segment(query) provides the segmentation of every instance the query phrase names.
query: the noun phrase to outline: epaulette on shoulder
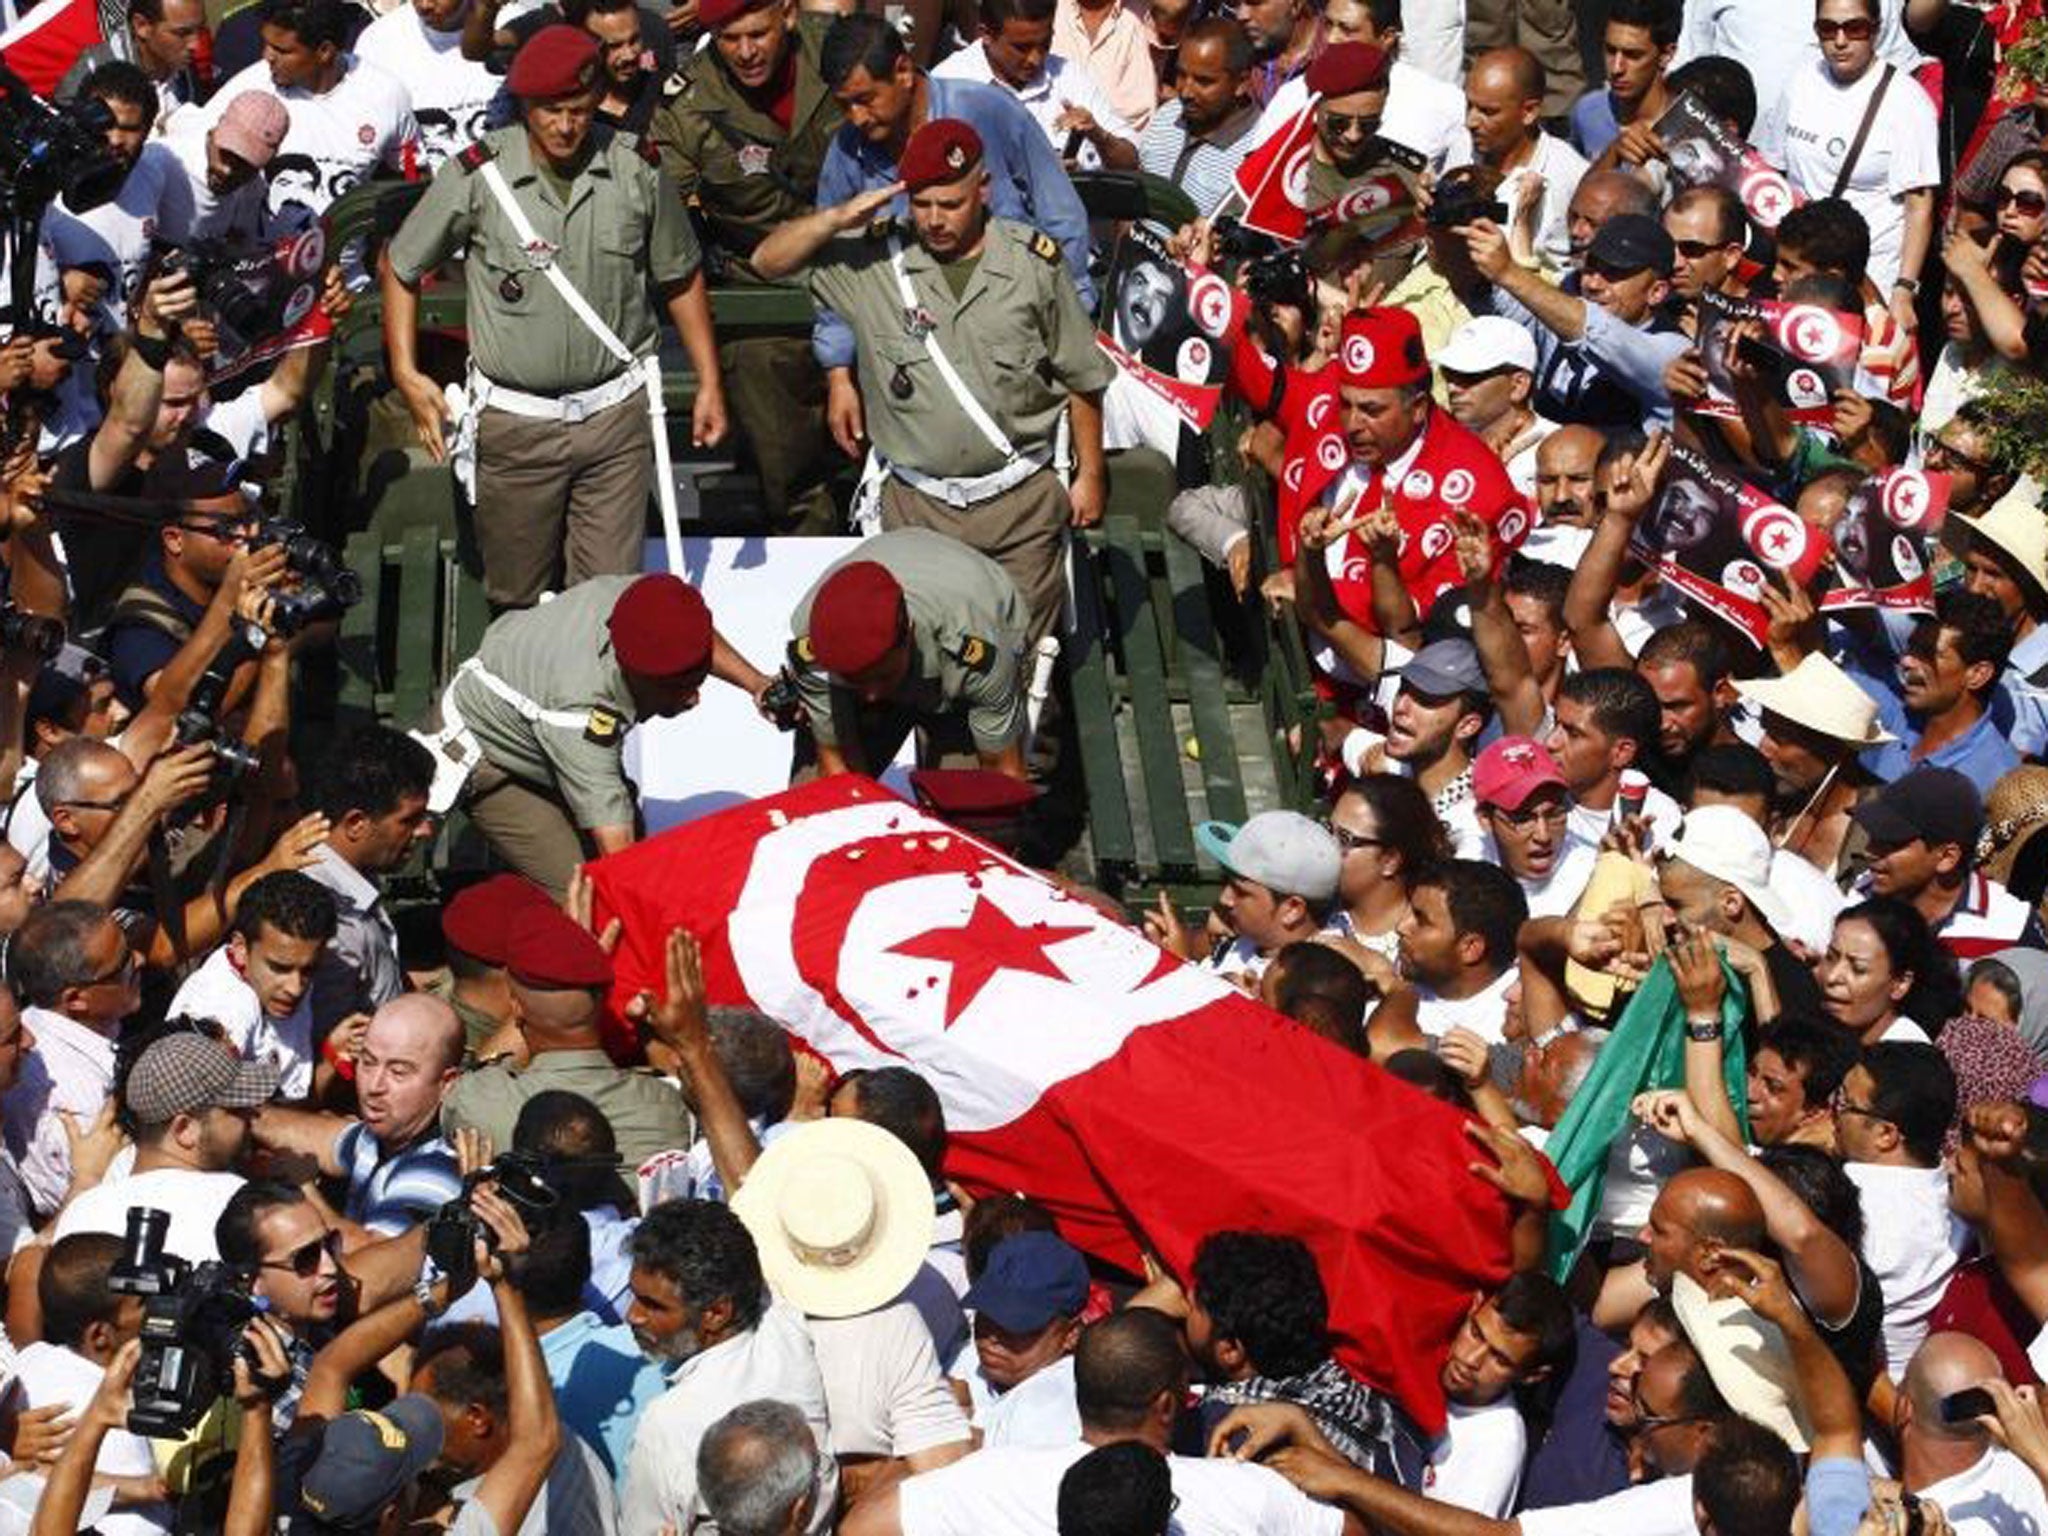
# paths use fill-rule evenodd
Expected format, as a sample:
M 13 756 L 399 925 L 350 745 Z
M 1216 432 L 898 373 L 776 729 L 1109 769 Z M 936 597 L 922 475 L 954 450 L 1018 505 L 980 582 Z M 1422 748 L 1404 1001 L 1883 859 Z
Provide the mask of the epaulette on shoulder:
M 465 172 L 475 172 L 495 157 L 495 151 L 486 141 L 478 140 L 465 147 L 456 157 Z
M 962 637 L 954 653 L 961 665 L 971 671 L 986 672 L 992 667 L 997 653 L 994 645 L 981 637 L 969 634 Z
M 887 239 L 897 231 L 898 221 L 891 217 L 880 217 L 870 222 L 865 228 L 865 238 L 879 242 Z
M 1042 260 L 1052 265 L 1057 265 L 1062 259 L 1061 249 L 1057 241 L 1044 232 L 1034 232 L 1028 243 L 1030 251 Z
M 672 100 L 689 90 L 689 79 L 683 67 L 679 65 L 662 82 L 662 93 L 665 99 Z

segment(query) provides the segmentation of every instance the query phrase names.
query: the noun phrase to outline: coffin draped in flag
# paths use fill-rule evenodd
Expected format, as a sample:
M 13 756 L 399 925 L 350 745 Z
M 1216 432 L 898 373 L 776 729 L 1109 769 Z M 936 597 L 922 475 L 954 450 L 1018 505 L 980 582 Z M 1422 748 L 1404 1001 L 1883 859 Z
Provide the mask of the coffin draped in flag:
M 1314 1250 L 1328 1291 L 1340 1360 L 1434 1429 L 1444 1418 L 1438 1367 L 1472 1294 L 1508 1273 L 1507 1215 L 1501 1197 L 1467 1170 L 1478 1154 L 1462 1132 L 1463 1116 L 1254 1002 L 1210 973 L 1181 963 L 1032 872 L 861 778 L 838 775 L 676 829 L 592 866 L 601 920 L 622 919 L 616 1001 L 660 988 L 664 935 L 680 925 L 698 938 L 711 1002 L 752 1006 L 775 1018 L 842 1070 L 907 1064 L 934 1084 L 952 1132 L 948 1172 L 980 1191 L 1024 1190 L 1047 1203 L 1070 1238 L 1105 1259 L 1135 1270 L 1139 1234 L 1183 1277 L 1202 1236 L 1230 1226 L 1296 1234 Z
M 40 96 L 49 97 L 83 52 L 105 40 L 95 0 L 44 0 L 0 36 L 0 60 Z

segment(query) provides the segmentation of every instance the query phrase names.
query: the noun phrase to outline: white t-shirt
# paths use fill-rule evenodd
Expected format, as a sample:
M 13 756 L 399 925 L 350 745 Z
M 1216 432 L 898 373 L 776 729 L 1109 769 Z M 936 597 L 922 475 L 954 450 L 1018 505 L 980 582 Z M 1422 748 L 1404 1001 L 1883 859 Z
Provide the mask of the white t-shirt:
M 901 1485 L 899 1512 L 901 1536 L 1058 1536 L 1057 1495 L 1063 1474 L 1090 1449 L 1085 1443 L 1050 1449 L 986 1448 L 950 1465 L 911 1478 Z M 1182 1536 L 1333 1536 L 1344 1527 L 1341 1510 L 1310 1500 L 1273 1470 L 1252 1463 L 1171 1456 L 1166 1458 L 1178 1506 L 1174 1529 Z
M 127 326 L 129 306 L 139 293 L 142 277 L 159 238 L 181 243 L 185 236 L 182 194 L 185 175 L 175 156 L 161 142 L 149 141 L 113 199 L 81 214 L 73 214 L 60 199 L 49 207 L 42 226 L 42 238 L 54 263 L 60 268 L 95 266 L 109 269 L 114 277 L 98 309 L 95 329 L 107 334 Z
M 58 1219 L 54 1234 L 60 1239 L 78 1232 L 124 1235 L 129 1210 L 137 1206 L 165 1210 L 171 1219 L 164 1246 L 168 1252 L 194 1265 L 219 1259 L 214 1230 L 222 1210 L 245 1180 L 232 1172 L 206 1172 L 181 1168 L 166 1168 L 104 1181 L 76 1197 Z
M 304 228 L 381 164 L 401 173 L 414 167 L 419 153 L 419 134 L 406 85 L 376 66 L 349 56 L 341 80 L 323 96 L 298 88 L 280 90 L 273 86 L 267 66 L 259 60 L 221 86 L 188 129 L 202 132 L 219 120 L 229 102 L 248 89 L 276 95 L 288 107 L 289 129 L 265 173 L 269 183 L 266 228 L 286 234 Z
M 1533 918 L 1559 916 L 1569 913 L 1590 880 L 1598 855 L 1596 847 L 1568 837 L 1549 874 L 1539 881 L 1516 877 L 1527 901 L 1529 916 Z M 1489 835 L 1482 858 L 1485 863 L 1503 864 L 1497 844 Z
M 1912 190 L 1935 187 L 1941 180 L 1937 118 L 1929 98 L 1911 77 L 1900 71 L 1891 81 L 1843 196 L 1864 216 L 1872 237 L 1867 273 L 1880 292 L 1888 291 L 1899 273 L 1904 217 L 1901 196 Z M 1784 100 L 1781 162 L 1794 188 L 1809 198 L 1829 197 L 1886 66 L 1878 61 L 1850 86 L 1839 85 L 1818 58 L 1791 78 Z
M 1929 1331 L 1931 1316 L 1969 1242 L 1969 1228 L 1949 1210 L 1947 1173 L 1941 1168 L 1902 1167 L 1850 1162 L 1843 1169 L 1861 1193 L 1864 1216 L 1863 1256 L 1879 1279 L 1885 1303 L 1883 1321 L 1888 1373 L 1897 1381 Z
M 825 1392 L 831 1430 L 831 1451 L 838 1456 L 904 1457 L 970 1438 L 968 1421 L 941 1374 L 929 1332 L 915 1305 L 900 1300 L 875 1311 L 847 1318 L 806 1318 Z
M 163 147 L 175 160 L 182 174 L 171 187 L 171 200 L 177 219 L 184 224 L 192 238 L 253 238 L 262 231 L 265 209 L 266 182 L 259 173 L 223 195 L 215 195 L 208 180 L 207 137 L 211 125 L 199 121 L 199 114 L 189 112 L 181 118 L 179 129 L 163 141 Z
M 1835 919 L 1848 903 L 1848 897 L 1835 882 L 1802 856 L 1781 849 L 1773 855 L 1769 884 L 1794 920 L 1793 931 L 1779 936 L 1789 942 L 1798 942 L 1814 955 L 1824 954 L 1831 939 Z
M 1059 1447 L 1072 1445 L 1082 1433 L 1076 1400 L 1073 1357 L 1069 1354 L 1046 1366 L 980 1410 L 978 1418 L 985 1446 Z
M 1433 1447 L 1421 1490 L 1425 1496 L 1495 1519 L 1507 1519 L 1517 1495 L 1527 1448 L 1527 1426 L 1510 1396 L 1480 1408 L 1449 1404 L 1446 1430 Z
M 1653 848 L 1665 842 L 1675 833 L 1684 813 L 1683 807 L 1662 790 L 1652 785 L 1646 791 L 1643 814 L 1649 824 L 1651 844 Z M 1574 802 L 1570 808 L 1568 825 L 1570 834 L 1577 842 L 1597 848 L 1613 824 L 1616 812 L 1613 804 L 1601 810 Z
M 990 86 L 1015 98 L 1045 133 L 1056 154 L 1064 154 L 1069 134 L 1055 127 L 1056 121 L 1069 106 L 1085 109 L 1104 131 L 1135 146 L 1139 137 L 1111 103 L 1108 96 L 1089 72 L 1057 54 L 1049 54 L 1038 78 L 1022 90 L 996 78 L 989 65 L 984 44 L 973 42 L 949 56 L 930 71 L 935 78 L 957 79 Z M 1098 170 L 1103 162 L 1094 144 L 1083 142 L 1075 159 L 1081 170 Z
M 413 5 L 403 4 L 374 21 L 356 38 L 355 57 L 383 70 L 407 86 L 420 138 L 422 168 L 431 172 L 484 134 L 486 113 L 504 79 L 461 54 L 461 30 L 442 32 L 425 27 Z
M 17 1364 L 17 1381 L 23 1395 L 22 1407 L 32 1409 L 65 1402 L 82 1415 L 104 1375 L 102 1367 L 70 1349 L 38 1341 L 21 1348 Z M 149 1442 L 122 1427 L 107 1432 L 94 1465 L 96 1473 L 118 1477 L 153 1475 L 156 1469 Z M 172 1509 L 167 1503 L 127 1506 L 98 1520 L 95 1527 L 104 1536 L 163 1536 L 171 1527 Z
M 2037 1536 L 2048 1527 L 2048 1501 L 2039 1478 L 2013 1453 L 1993 1446 L 1970 1468 L 1919 1490 L 1919 1497 L 1940 1507 L 1956 1536 Z
M 1510 964 L 1495 980 L 1480 992 L 1462 999 L 1446 999 L 1420 987 L 1417 1024 L 1420 1031 L 1435 1041 L 1454 1028 L 1461 1027 L 1472 1032 L 1488 1044 L 1498 1044 L 1504 1040 L 1508 990 L 1519 981 L 1519 970 Z
M 1688 1475 L 1637 1484 L 1602 1499 L 1579 1504 L 1524 1510 L 1516 1517 L 1521 1536 L 1697 1536 L 1692 1493 L 1692 1477 Z
M 1462 91 L 1464 78 L 1466 13 L 1465 0 L 1405 0 L 1401 8 L 1403 60 L 1433 78 Z
M 1538 134 L 1535 152 L 1530 161 L 1506 174 L 1495 197 L 1513 212 L 1523 183 L 1532 176 L 1542 178 L 1542 190 L 1538 206 L 1535 247 L 1540 258 L 1553 269 L 1565 267 L 1570 253 L 1568 222 L 1569 204 L 1578 184 L 1589 168 L 1588 162 L 1564 140 L 1545 132 Z
M 225 944 L 214 950 L 180 987 L 171 1002 L 169 1016 L 190 1015 L 220 1022 L 239 1055 L 246 1059 L 273 1062 L 280 1072 L 280 1093 L 284 1099 L 303 1099 L 311 1094 L 315 1061 L 310 987 L 292 1014 L 282 1019 L 271 1018 L 261 1007 L 256 992 L 235 968 Z

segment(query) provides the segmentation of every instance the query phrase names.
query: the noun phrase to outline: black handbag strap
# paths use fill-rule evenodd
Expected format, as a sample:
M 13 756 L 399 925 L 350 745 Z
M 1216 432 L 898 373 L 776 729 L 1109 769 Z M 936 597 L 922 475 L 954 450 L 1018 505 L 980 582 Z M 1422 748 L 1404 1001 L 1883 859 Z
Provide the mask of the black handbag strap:
M 1835 199 L 1843 195 L 1861 155 L 1892 80 L 1897 73 L 1896 65 L 1885 63 L 1883 72 L 1869 101 L 1840 171 L 1830 194 Z

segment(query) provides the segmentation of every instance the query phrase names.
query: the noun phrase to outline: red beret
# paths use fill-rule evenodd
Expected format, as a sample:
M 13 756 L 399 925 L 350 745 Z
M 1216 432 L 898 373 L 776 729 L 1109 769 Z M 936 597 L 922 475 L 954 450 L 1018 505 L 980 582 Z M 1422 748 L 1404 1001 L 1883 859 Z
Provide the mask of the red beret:
M 518 875 L 506 873 L 493 876 L 460 890 L 442 909 L 441 927 L 447 945 L 485 964 L 498 967 L 506 965 L 512 920 L 528 906 L 553 906 L 543 889 Z
M 1341 97 L 1358 92 L 1387 88 L 1389 80 L 1389 60 L 1381 49 L 1361 42 L 1340 42 L 1325 47 L 1305 72 L 1304 81 L 1309 91 L 1321 98 Z
M 875 561 L 850 561 L 829 574 L 816 592 L 811 605 L 809 643 L 813 658 L 827 671 L 844 677 L 863 673 L 884 660 L 901 637 L 904 623 L 903 589 L 888 569 Z
M 958 119 L 937 118 L 928 121 L 911 135 L 899 159 L 897 173 L 909 192 L 914 193 L 929 187 L 959 180 L 980 162 L 984 153 L 982 141 L 972 126 Z
M 1429 377 L 1429 367 L 1418 320 L 1409 310 L 1392 307 L 1378 307 L 1349 313 L 1343 321 L 1338 356 L 1341 384 L 1356 388 L 1390 388 L 1421 382 Z
M 536 32 L 517 52 L 506 78 L 506 89 L 514 96 L 528 100 L 545 100 L 582 93 L 592 85 L 600 58 L 595 38 L 580 27 L 555 23 Z
M 776 0 L 700 0 L 697 13 L 698 24 L 706 33 L 715 31 L 721 26 L 745 13 L 774 4 Z
M 680 578 L 666 573 L 644 575 L 629 585 L 617 600 L 607 622 L 615 656 L 624 669 L 647 677 L 672 678 L 707 669 L 713 645 L 713 626 L 710 611 L 698 591 Z
M 516 912 L 509 923 L 507 970 L 519 983 L 538 990 L 561 990 L 609 988 L 615 980 L 610 959 L 594 937 L 557 908 L 533 904 Z

